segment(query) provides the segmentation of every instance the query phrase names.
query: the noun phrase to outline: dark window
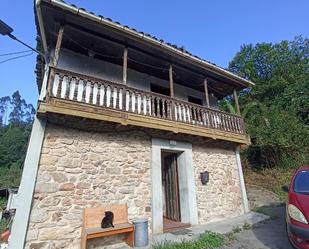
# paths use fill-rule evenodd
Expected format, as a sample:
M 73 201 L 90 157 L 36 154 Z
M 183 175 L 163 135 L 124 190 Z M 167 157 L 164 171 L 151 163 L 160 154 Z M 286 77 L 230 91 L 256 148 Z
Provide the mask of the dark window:
M 169 88 L 164 87 L 152 84 L 150 85 L 151 89 L 150 88 L 151 92 L 153 92 L 158 93 L 164 95 L 169 96 L 170 94 Z
M 203 105 L 202 99 L 191 96 L 188 96 L 188 102 L 194 103 L 199 105 Z
M 296 176 L 294 182 L 294 192 L 298 193 L 309 194 L 309 170 L 302 170 L 304 171 L 300 171 Z

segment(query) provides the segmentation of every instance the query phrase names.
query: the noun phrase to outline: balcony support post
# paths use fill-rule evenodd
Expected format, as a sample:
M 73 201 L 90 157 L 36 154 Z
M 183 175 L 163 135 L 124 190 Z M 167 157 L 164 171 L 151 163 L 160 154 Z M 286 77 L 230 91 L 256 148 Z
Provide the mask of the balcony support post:
M 169 66 L 169 76 L 170 92 L 170 96 L 172 99 L 171 106 L 171 110 L 172 120 L 175 120 L 176 113 L 175 112 L 175 104 L 173 99 L 174 97 L 174 92 L 173 75 L 173 68 L 171 63 Z
M 235 88 L 233 92 L 234 98 L 234 99 L 236 107 L 236 111 L 238 115 L 241 115 L 240 110 L 239 102 L 238 101 L 238 97 L 236 89 Z
M 52 65 L 55 67 L 57 66 L 59 58 L 60 51 L 63 38 L 64 28 L 64 26 L 60 26 L 58 34 L 57 39 L 53 61 Z
M 127 47 L 124 48 L 123 63 L 123 84 L 125 84 L 126 86 L 127 80 L 127 63 L 128 55 L 128 51 Z
M 173 68 L 171 64 L 169 66 L 169 75 L 170 91 L 170 97 L 173 98 L 174 98 L 174 91 L 173 76 Z
M 209 109 L 210 105 L 209 101 L 208 88 L 208 82 L 206 77 L 204 80 L 204 85 L 205 95 L 206 105 Z

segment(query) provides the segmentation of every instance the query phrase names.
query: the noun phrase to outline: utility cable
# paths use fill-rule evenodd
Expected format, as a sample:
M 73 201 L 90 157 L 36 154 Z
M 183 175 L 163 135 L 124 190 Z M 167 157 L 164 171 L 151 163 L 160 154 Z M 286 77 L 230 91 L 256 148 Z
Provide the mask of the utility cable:
M 18 56 L 11 58 L 1 61 L 0 60 L 0 64 L 2 64 L 9 61 L 21 58 L 29 56 L 33 54 L 33 51 L 30 51 L 32 52 L 25 55 Z
M 0 54 L 0 56 L 6 56 L 18 54 L 26 53 L 31 51 L 33 50 L 22 50 L 24 51 L 12 52 L 13 53 Z

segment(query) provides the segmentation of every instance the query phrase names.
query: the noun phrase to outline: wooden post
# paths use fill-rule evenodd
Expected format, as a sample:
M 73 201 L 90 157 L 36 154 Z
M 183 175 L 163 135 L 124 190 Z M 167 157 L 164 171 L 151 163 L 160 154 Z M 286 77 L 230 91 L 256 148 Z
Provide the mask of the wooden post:
M 127 82 L 127 63 L 128 53 L 128 49 L 126 48 L 124 48 L 123 63 L 123 83 L 126 84 Z
M 169 66 L 169 74 L 170 90 L 170 97 L 173 98 L 174 98 L 174 92 L 173 77 L 173 68 L 171 64 Z
M 171 64 L 169 66 L 169 75 L 170 91 L 170 97 L 173 99 L 174 97 L 174 93 L 173 76 L 173 68 Z M 171 103 L 171 119 L 174 120 L 175 120 L 176 113 L 175 112 L 175 105 L 174 100 L 172 100 Z
M 53 61 L 52 65 L 55 67 L 57 66 L 60 52 L 60 50 L 62 42 L 64 30 L 64 26 L 60 26 L 58 34 L 57 39 L 55 50 Z
M 204 80 L 204 87 L 205 93 L 206 105 L 209 109 L 210 105 L 209 101 L 208 88 L 208 82 L 206 78 Z
M 233 93 L 234 95 L 234 99 L 236 107 L 237 114 L 240 115 L 241 115 L 240 110 L 239 102 L 238 101 L 238 97 L 236 89 L 234 89 Z

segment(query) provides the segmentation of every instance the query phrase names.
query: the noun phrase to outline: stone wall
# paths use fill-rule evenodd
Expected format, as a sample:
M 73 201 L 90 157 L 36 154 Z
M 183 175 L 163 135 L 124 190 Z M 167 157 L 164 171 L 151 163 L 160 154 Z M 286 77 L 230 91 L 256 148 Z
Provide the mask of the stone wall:
M 80 243 L 82 219 L 82 210 L 86 207 L 93 207 L 116 203 L 127 203 L 130 220 L 137 218 L 145 217 L 149 218 L 149 228 L 151 228 L 151 139 L 152 134 L 143 132 L 140 128 L 129 131 L 119 130 L 115 126 L 107 131 L 90 132 L 48 124 L 43 145 L 27 236 L 26 248 L 80 248 Z M 230 143 L 228 147 L 223 143 L 215 143 L 210 140 L 187 137 L 187 142 L 192 142 L 193 163 L 196 185 L 196 192 L 199 223 L 203 224 L 243 213 L 242 201 L 234 148 Z M 105 248 L 101 245 L 111 244 L 120 241 L 122 236 L 105 239 L 96 239 L 91 241 L 88 248 Z M 206 170 L 210 172 L 210 182 L 206 185 L 202 185 L 200 179 L 200 172 Z M 183 140 L 179 134 L 169 138 Z
M 83 208 L 99 206 L 114 203 L 127 203 L 130 220 L 141 217 L 147 217 L 151 222 L 150 194 L 150 160 L 151 150 L 150 139 L 144 139 L 144 134 L 139 132 L 113 133 L 102 133 L 86 132 L 52 125 L 48 125 L 43 145 L 29 225 L 26 248 L 80 248 L 80 243 Z M 90 244 L 89 248 L 94 248 Z
M 213 147 L 209 144 L 201 142 L 202 143 L 193 143 L 193 163 L 195 172 L 196 184 L 196 191 L 198 211 L 199 223 L 203 224 L 239 215 L 244 213 L 237 165 L 236 160 L 235 152 L 232 147 L 225 148 Z M 210 176 L 207 185 L 202 185 L 200 178 L 200 172 L 204 171 L 208 171 Z

